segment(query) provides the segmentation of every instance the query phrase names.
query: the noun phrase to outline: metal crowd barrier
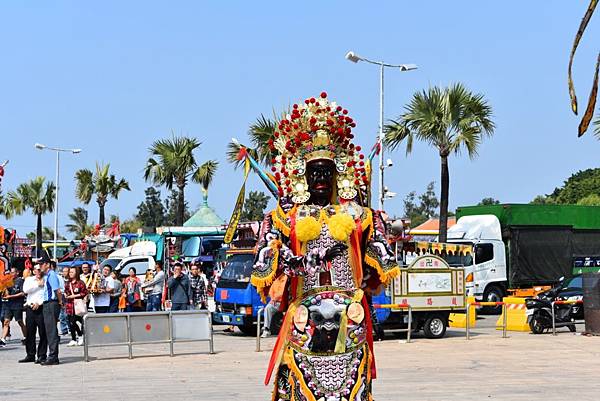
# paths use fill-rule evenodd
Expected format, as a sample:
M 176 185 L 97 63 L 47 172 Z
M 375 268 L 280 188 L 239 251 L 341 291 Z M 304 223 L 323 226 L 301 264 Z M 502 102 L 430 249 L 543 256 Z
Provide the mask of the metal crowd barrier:
M 576 304 L 583 304 L 583 300 L 571 300 L 569 301 L 556 301 L 552 302 L 551 306 L 552 326 L 552 332 L 555 337 L 557 335 L 556 331 L 555 310 L 555 305 Z M 572 322 L 574 323 L 569 323 L 574 325 L 577 324 L 582 324 L 585 322 Z
M 257 324 L 256 345 L 256 352 L 261 352 L 261 346 L 260 341 L 261 343 L 261 319 L 263 314 L 264 308 L 265 307 L 260 307 L 257 312 Z
M 408 309 L 408 322 L 407 329 L 400 329 L 395 331 L 403 332 L 407 332 L 407 343 L 410 343 L 411 339 L 412 325 L 412 307 L 408 304 L 373 304 L 373 307 L 377 309 Z
M 128 346 L 129 359 L 133 359 L 133 345 L 169 343 L 169 356 L 174 357 L 174 343 L 208 341 L 210 354 L 214 353 L 212 318 L 211 312 L 207 310 L 190 310 L 186 311 L 134 312 L 128 313 L 109 313 L 103 314 L 89 313 L 84 316 L 84 360 L 89 363 L 89 348 L 96 347 L 121 346 Z
M 470 314 L 471 306 L 497 306 L 501 305 L 502 307 L 503 322 L 502 327 L 502 338 L 507 338 L 507 314 L 506 307 L 507 303 L 503 302 L 473 302 L 471 303 L 467 302 L 466 315 L 466 322 L 465 326 L 466 330 L 466 339 L 470 341 Z

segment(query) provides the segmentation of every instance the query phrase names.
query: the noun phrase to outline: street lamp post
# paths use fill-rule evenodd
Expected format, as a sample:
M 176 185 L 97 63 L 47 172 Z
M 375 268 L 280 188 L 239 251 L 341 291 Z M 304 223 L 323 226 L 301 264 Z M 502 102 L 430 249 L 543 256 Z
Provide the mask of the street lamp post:
M 401 64 L 397 65 L 393 64 L 389 64 L 382 61 L 374 61 L 360 56 L 353 51 L 349 51 L 344 58 L 354 63 L 361 61 L 380 66 L 380 102 L 379 125 L 378 142 L 380 147 L 379 152 L 379 197 L 378 201 L 379 210 L 383 210 L 385 197 L 384 176 L 384 171 L 386 167 L 384 164 L 384 148 L 383 144 L 384 136 L 383 128 L 384 120 L 384 70 L 386 67 L 393 68 L 397 68 L 401 71 L 408 71 L 417 69 L 417 65 L 413 64 Z
M 59 192 L 59 184 L 60 162 L 60 152 L 68 152 L 73 154 L 77 154 L 81 152 L 81 149 L 67 149 L 55 147 L 49 147 L 39 143 L 35 143 L 35 148 L 39 150 L 50 150 L 56 152 L 55 188 L 55 194 L 54 217 L 54 234 L 53 255 L 54 259 L 58 262 L 57 253 L 57 242 L 58 220 Z M 41 250 L 38 250 L 38 254 L 40 254 Z

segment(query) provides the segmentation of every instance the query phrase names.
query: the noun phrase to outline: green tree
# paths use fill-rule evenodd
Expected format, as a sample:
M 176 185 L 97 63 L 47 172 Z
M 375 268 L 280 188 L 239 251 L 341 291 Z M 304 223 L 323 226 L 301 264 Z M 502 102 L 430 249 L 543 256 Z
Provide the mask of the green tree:
M 96 162 L 96 171 L 94 172 L 88 169 L 81 169 L 77 171 L 75 175 L 76 185 L 76 197 L 85 204 L 89 204 L 93 196 L 96 195 L 96 202 L 99 207 L 99 223 L 101 226 L 105 224 L 105 205 L 110 197 L 117 199 L 122 190 L 130 190 L 129 184 L 126 180 L 122 178 L 118 180 L 115 175 L 110 173 L 110 164 L 102 165 Z
M 600 206 L 600 195 L 596 194 L 592 194 L 580 199 L 577 203 L 577 205 L 590 206 Z
M 82 239 L 87 235 L 93 230 L 93 226 L 90 224 L 88 224 L 88 214 L 87 210 L 81 207 L 76 207 L 68 216 L 72 223 L 67 224 L 66 228 L 68 232 L 73 233 L 76 239 Z
M 441 166 L 440 228 L 440 241 L 445 242 L 447 238 L 447 229 L 449 190 L 449 176 L 448 157 L 452 154 L 459 154 L 464 148 L 471 159 L 477 155 L 477 149 L 484 137 L 493 135 L 494 124 L 491 118 L 492 110 L 482 94 L 473 94 L 461 84 L 455 84 L 447 88 L 432 87 L 425 91 L 415 93 L 410 103 L 405 109 L 405 113 L 386 126 L 386 143 L 393 149 L 406 141 L 406 152 L 410 154 L 415 139 L 422 141 L 432 146 L 440 156 Z
M 44 226 L 42 232 L 42 240 L 45 241 L 53 241 L 54 239 L 54 231 L 51 227 Z M 36 233 L 34 232 L 30 232 L 26 234 L 26 236 L 29 240 L 35 240 L 36 238 Z M 66 240 L 66 238 L 59 233 L 58 232 L 57 239 L 58 240 Z
M 576 172 L 567 179 L 562 186 L 555 189 L 549 197 L 553 198 L 558 204 L 577 204 L 579 200 L 593 194 L 600 195 L 600 168 L 595 168 Z
M 427 186 L 425 192 L 420 195 L 417 195 L 416 191 L 412 191 L 406 195 L 403 201 L 404 205 L 404 210 L 405 216 L 411 220 L 411 226 L 415 227 L 421 224 L 430 218 L 434 218 L 438 217 L 436 213 L 436 208 L 440 205 L 434 190 L 435 184 L 434 182 L 430 182 Z
M 31 211 L 37 218 L 36 231 L 36 247 L 37 257 L 41 257 L 41 247 L 43 235 L 43 231 L 42 216 L 47 213 L 51 213 L 54 209 L 55 185 L 51 182 L 46 182 L 44 177 L 39 176 L 26 183 L 20 184 L 15 191 L 12 191 L 7 194 L 7 210 L 9 215 L 20 214 L 27 210 Z
M 421 213 L 425 215 L 428 218 L 434 218 L 439 216 L 436 211 L 439 206 L 439 201 L 435 193 L 435 182 L 430 182 L 427 186 L 425 192 L 419 196 Z
M 199 166 L 196 161 L 194 153 L 200 146 L 201 142 L 194 138 L 182 136 L 174 136 L 173 134 L 172 138 L 156 140 L 149 149 L 150 156 L 146 164 L 144 171 L 144 178 L 148 181 L 156 185 L 164 185 L 167 189 L 172 190 L 174 186 L 177 188 L 178 199 L 177 200 L 177 211 L 175 225 L 182 226 L 185 218 L 185 188 L 189 180 L 202 183 L 203 187 L 206 181 L 203 181 L 211 167 L 209 166 L 216 166 L 216 161 L 209 161 L 203 165 Z
M 142 221 L 135 217 L 121 221 L 118 215 L 111 215 L 109 220 L 111 224 L 119 220 L 119 227 L 121 233 L 136 233 L 140 229 L 144 227 Z
M 529 203 L 532 204 L 556 204 L 556 201 L 552 197 L 545 195 L 538 195 Z
M 487 197 L 485 198 L 484 198 L 476 205 L 480 206 L 495 205 L 500 204 L 500 201 L 495 199 L 491 197 Z
M 179 226 L 177 222 L 178 220 L 178 211 L 179 207 L 178 203 L 180 198 L 177 189 L 175 189 L 170 192 L 169 197 L 165 198 L 164 207 L 166 212 L 164 218 L 163 225 L 170 226 Z M 184 215 L 182 221 L 187 221 L 191 217 L 191 213 L 188 202 L 185 200 L 184 207 Z
M 266 208 L 270 199 L 271 198 L 261 191 L 251 191 L 247 197 L 244 204 L 244 209 L 242 213 L 241 219 L 244 221 L 262 221 L 264 217 L 264 211 Z
M 404 205 L 404 212 L 406 217 L 410 219 L 411 225 L 413 228 L 421 224 L 427 220 L 427 217 L 423 215 L 420 211 L 420 207 L 417 203 L 417 195 L 415 191 L 410 191 L 406 196 L 403 201 Z
M 148 187 L 145 191 L 145 200 L 137 206 L 137 210 L 136 219 L 140 221 L 144 227 L 150 227 L 154 229 L 164 225 L 166 209 L 161 200 L 160 191 L 159 191 L 153 187 Z
M 121 232 L 126 233 L 137 233 L 139 229 L 143 229 L 143 224 L 140 220 L 133 218 L 131 219 L 127 219 L 124 221 L 120 223 L 120 228 Z

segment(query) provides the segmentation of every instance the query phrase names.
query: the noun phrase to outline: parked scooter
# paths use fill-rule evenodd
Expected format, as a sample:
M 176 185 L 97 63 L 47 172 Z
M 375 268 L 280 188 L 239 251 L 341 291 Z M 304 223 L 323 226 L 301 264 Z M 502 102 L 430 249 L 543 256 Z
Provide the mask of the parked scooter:
M 577 276 L 565 282 L 563 277 L 561 277 L 558 284 L 550 290 L 540 293 L 534 298 L 526 299 L 526 307 L 527 321 L 532 333 L 539 334 L 552 329 L 552 302 L 559 301 L 567 301 L 582 300 L 583 296 L 582 281 L 581 276 Z M 580 304 L 562 304 L 554 306 L 555 310 L 555 327 L 568 327 L 571 332 L 576 332 L 575 321 L 583 319 L 584 307 Z

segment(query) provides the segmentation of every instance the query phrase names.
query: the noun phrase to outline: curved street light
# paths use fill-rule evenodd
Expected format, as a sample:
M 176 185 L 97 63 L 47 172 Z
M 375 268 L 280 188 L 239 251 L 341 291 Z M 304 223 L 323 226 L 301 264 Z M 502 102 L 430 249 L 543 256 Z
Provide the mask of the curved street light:
M 384 171 L 386 167 L 384 164 L 384 149 L 383 145 L 384 135 L 383 131 L 384 109 L 384 68 L 396 68 L 403 72 L 418 69 L 417 65 L 413 64 L 391 64 L 380 61 L 374 61 L 359 55 L 353 51 L 346 52 L 345 58 L 351 62 L 356 63 L 361 61 L 380 66 L 380 104 L 379 131 L 378 142 L 380 147 L 379 152 L 379 200 L 378 205 L 380 210 L 383 210 L 386 197 L 384 186 Z
M 79 153 L 83 150 L 78 148 L 70 149 L 66 148 L 50 147 L 40 143 L 35 143 L 35 148 L 39 150 L 50 150 L 56 152 L 56 165 L 55 188 L 54 227 L 54 234 L 53 255 L 54 259 L 58 262 L 57 253 L 57 242 L 58 220 L 59 192 L 59 172 L 60 156 L 60 152 L 65 152 L 75 154 Z M 36 256 L 41 256 L 41 249 L 37 250 L 38 255 Z

